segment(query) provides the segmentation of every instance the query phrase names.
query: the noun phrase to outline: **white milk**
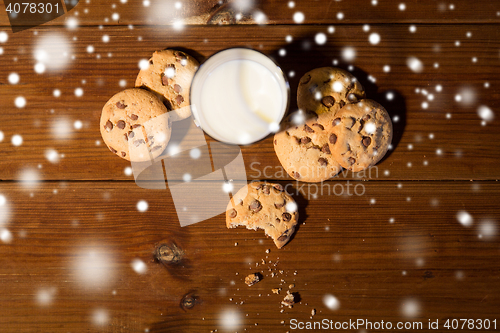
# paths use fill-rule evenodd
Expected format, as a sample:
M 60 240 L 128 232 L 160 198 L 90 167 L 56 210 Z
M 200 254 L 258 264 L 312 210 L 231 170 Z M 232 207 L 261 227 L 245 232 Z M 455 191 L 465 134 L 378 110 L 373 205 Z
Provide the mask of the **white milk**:
M 215 55 L 213 59 L 209 59 L 207 67 L 202 66 L 200 70 L 202 79 L 195 77 L 195 83 L 192 88 L 192 106 L 195 118 L 205 132 L 220 141 L 237 144 L 248 144 L 259 140 L 276 130 L 286 110 L 288 99 L 288 86 L 278 67 L 266 56 L 256 51 L 245 49 L 230 49 Z M 239 54 L 236 58 L 227 57 L 232 54 Z M 217 60 L 218 55 L 221 59 Z

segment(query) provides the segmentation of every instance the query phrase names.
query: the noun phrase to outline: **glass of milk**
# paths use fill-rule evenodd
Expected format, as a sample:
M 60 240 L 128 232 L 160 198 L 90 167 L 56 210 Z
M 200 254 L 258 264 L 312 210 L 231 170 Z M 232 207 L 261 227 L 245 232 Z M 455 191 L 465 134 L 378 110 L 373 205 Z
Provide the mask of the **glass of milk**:
M 191 90 L 191 108 L 196 125 L 201 127 L 206 133 L 216 140 L 226 143 L 243 145 L 254 143 L 279 130 L 279 125 L 288 107 L 289 99 L 289 86 L 284 74 L 278 65 L 265 55 L 255 50 L 244 48 L 231 48 L 219 52 L 212 56 L 203 63 L 193 79 Z

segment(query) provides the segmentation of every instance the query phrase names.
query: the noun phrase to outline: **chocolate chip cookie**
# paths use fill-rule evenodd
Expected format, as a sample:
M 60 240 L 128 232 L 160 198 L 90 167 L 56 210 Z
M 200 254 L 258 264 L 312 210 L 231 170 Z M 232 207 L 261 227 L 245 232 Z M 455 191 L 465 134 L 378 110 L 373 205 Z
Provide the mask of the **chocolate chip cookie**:
M 334 157 L 344 168 L 357 172 L 361 171 L 376 164 L 385 155 L 392 140 L 393 130 L 392 123 L 389 115 L 383 106 L 372 100 L 365 99 L 356 104 L 349 104 L 345 106 L 335 115 L 335 119 L 325 128 L 330 133 L 334 142 L 331 146 L 331 150 Z
M 266 235 L 271 237 L 278 248 L 282 248 L 290 239 L 294 232 L 298 221 L 298 216 L 297 205 L 290 195 L 287 194 L 282 185 L 262 182 L 252 182 L 238 191 L 233 197 L 227 206 L 226 217 L 226 226 L 229 228 L 235 228 L 242 225 L 251 230 L 264 229 Z
M 170 138 L 171 132 L 171 123 L 167 109 L 154 93 L 138 88 L 133 88 L 119 92 L 109 99 L 102 109 L 100 124 L 100 129 L 103 140 L 111 152 L 127 160 L 136 162 L 141 161 L 148 161 L 160 155 L 166 147 Z
M 302 110 L 291 115 L 283 124 L 283 130 L 275 134 L 274 139 L 274 148 L 278 158 L 284 169 L 293 178 L 305 182 L 320 182 L 328 179 L 340 172 L 341 168 L 339 164 L 333 157 L 331 151 L 332 139 L 329 132 L 324 128 L 334 120 L 334 113 L 323 113 L 318 116 L 315 113 L 305 114 Z
M 143 87 L 158 94 L 168 109 L 172 111 L 170 116 L 172 121 L 176 121 L 184 119 L 191 115 L 189 98 L 190 94 L 190 88 L 193 77 L 199 66 L 198 61 L 189 55 L 181 51 L 171 49 L 156 51 L 149 60 L 149 67 L 140 71 L 136 79 L 135 87 Z
M 314 112 L 318 114 L 329 112 L 335 113 L 339 110 L 346 104 L 355 103 L 364 98 L 365 94 L 364 90 L 362 86 L 353 75 L 346 71 L 341 69 L 330 67 L 323 67 L 314 69 L 308 72 L 300 79 L 297 94 L 297 104 L 300 109 L 306 112 Z

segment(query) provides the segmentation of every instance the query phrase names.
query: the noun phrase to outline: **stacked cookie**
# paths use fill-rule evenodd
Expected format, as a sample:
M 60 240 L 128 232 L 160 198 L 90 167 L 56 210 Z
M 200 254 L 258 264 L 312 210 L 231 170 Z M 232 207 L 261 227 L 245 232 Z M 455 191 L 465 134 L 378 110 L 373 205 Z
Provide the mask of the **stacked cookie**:
M 354 172 L 358 172 L 374 165 L 381 160 L 387 151 L 392 139 L 392 123 L 386 110 L 379 104 L 373 100 L 365 99 L 365 93 L 361 85 L 354 76 L 344 70 L 329 67 L 315 69 L 305 74 L 300 80 L 297 95 L 297 103 L 300 111 L 289 116 L 283 124 L 283 130 L 276 134 L 274 138 L 274 147 L 278 158 L 283 167 L 292 178 L 305 182 L 319 182 L 329 179 L 337 174 L 344 168 Z
M 158 157 L 165 149 L 170 139 L 172 122 L 187 118 L 191 113 L 189 106 L 189 98 L 190 86 L 194 75 L 199 65 L 195 59 L 182 51 L 168 49 L 155 52 L 149 60 L 149 68 L 140 70 L 135 83 L 136 88 L 127 89 L 116 94 L 104 105 L 101 116 L 100 129 L 103 140 L 111 152 L 129 161 L 135 162 L 148 161 Z

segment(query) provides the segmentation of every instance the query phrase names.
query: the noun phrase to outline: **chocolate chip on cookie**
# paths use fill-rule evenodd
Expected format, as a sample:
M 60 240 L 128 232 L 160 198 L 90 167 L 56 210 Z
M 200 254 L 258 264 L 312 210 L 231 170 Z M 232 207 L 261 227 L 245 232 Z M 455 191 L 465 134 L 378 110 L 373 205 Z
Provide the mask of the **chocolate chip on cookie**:
M 281 185 L 261 182 L 252 182 L 238 191 L 233 197 L 227 206 L 226 217 L 226 226 L 229 228 L 234 228 L 238 226 L 244 226 L 250 230 L 264 229 L 267 236 L 271 237 L 278 248 L 282 248 L 290 239 L 294 232 L 298 221 L 298 212 L 290 209 L 296 209 L 296 205 L 292 197 L 286 193 Z M 291 205 L 286 204 L 291 203 Z

